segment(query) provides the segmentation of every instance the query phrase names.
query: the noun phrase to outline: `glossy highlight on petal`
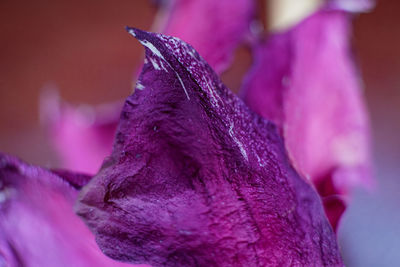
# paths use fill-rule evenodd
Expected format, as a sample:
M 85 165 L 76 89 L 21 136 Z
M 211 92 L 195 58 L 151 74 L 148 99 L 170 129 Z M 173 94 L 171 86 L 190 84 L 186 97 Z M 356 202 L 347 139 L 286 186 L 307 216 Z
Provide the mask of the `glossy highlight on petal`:
M 282 33 L 273 34 L 267 41 L 259 44 L 254 49 L 255 63 L 244 84 L 241 93 L 243 99 L 250 108 L 262 116 L 271 120 L 277 124 L 284 139 L 286 148 L 294 166 L 305 179 L 310 179 L 323 197 L 338 195 L 347 200 L 353 188 L 359 186 L 371 189 L 373 182 L 371 175 L 370 142 L 369 122 L 362 95 L 359 74 L 354 64 L 350 46 L 351 24 L 351 15 L 344 11 L 324 8 L 311 16 L 292 29 Z
M 0 154 L 0 266 L 8 266 L 12 267 L 23 266 L 69 266 L 89 267 L 94 266 L 132 266 L 122 263 L 116 262 L 105 256 L 97 246 L 93 235 L 80 219 L 73 211 L 73 205 L 78 193 L 74 185 L 67 181 L 82 181 L 88 179 L 86 175 L 68 173 L 64 172 L 63 178 L 48 170 L 27 164 L 11 156 Z
M 100 171 L 81 191 L 76 210 L 96 236 L 96 240 L 104 253 L 113 258 L 133 263 L 147 263 L 155 267 L 162 266 L 343 266 L 334 233 L 326 218 L 318 194 L 292 168 L 286 155 L 282 141 L 275 126 L 248 109 L 241 100 L 225 87 L 211 68 L 191 46 L 176 38 L 127 28 L 146 48 L 146 59 L 135 93 L 126 100 L 117 132 L 113 152 L 104 163 Z
M 168 0 L 164 6 L 158 19 L 160 26 L 156 25 L 157 31 L 161 32 L 167 35 L 175 36 L 183 40 L 193 46 L 199 53 L 211 66 L 218 74 L 227 69 L 233 59 L 235 49 L 247 38 L 250 33 L 251 25 L 254 19 L 255 11 L 255 1 L 251 0 L 236 0 L 233 2 L 230 0 Z

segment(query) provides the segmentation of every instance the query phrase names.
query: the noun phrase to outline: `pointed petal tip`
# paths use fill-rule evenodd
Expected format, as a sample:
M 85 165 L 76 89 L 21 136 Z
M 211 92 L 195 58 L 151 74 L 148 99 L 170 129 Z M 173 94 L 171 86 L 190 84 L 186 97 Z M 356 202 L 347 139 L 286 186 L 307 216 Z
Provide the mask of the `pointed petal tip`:
M 133 36 L 136 37 L 136 35 L 135 30 L 137 29 L 127 26 L 125 26 L 126 31 Z
M 149 35 L 150 33 L 143 30 L 138 29 L 133 27 L 126 26 L 125 28 L 127 32 L 137 39 L 140 40 L 140 39 L 144 39 L 144 35 Z

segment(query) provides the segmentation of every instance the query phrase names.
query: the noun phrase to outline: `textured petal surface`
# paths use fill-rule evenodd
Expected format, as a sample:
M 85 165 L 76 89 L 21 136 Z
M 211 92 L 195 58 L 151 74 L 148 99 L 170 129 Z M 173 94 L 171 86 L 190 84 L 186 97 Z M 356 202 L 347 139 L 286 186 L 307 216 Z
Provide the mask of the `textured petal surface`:
M 197 53 L 193 48 L 176 38 L 128 29 L 146 48 L 146 59 L 135 93 L 126 99 L 112 154 L 103 165 L 101 171 L 82 189 L 76 209 L 95 234 L 97 242 L 105 253 L 113 258 L 134 263 L 146 263 L 156 266 L 342 266 L 341 259 L 334 234 L 324 214 L 321 202 L 313 188 L 297 175 L 289 163 L 281 140 L 274 125 L 252 112 L 231 92 L 224 86 L 208 64 Z
M 86 176 L 79 175 L 74 178 L 72 173 L 64 174 L 64 179 L 44 169 L 26 164 L 10 156 L 0 154 L 0 266 L 8 266 L 12 267 L 23 266 L 77 266 L 81 267 L 98 266 L 132 266 L 111 260 L 100 251 L 95 242 L 93 235 L 80 219 L 73 211 L 73 204 L 77 195 L 77 190 L 67 180 L 82 181 Z
M 254 17 L 255 1 L 251 0 L 221 0 L 217 1 L 213 0 L 169 0 L 159 20 L 162 25 L 158 27 L 164 34 L 178 37 L 192 45 L 217 73 L 220 73 L 226 69 L 233 58 L 234 52 L 238 45 L 243 42 L 250 30 L 250 25 Z
M 313 181 L 322 196 L 342 195 L 346 198 L 353 187 L 361 185 L 369 187 L 373 184 L 370 176 L 369 123 L 361 92 L 359 75 L 354 64 L 350 46 L 351 24 L 351 16 L 346 12 L 338 10 L 321 10 L 287 32 L 272 35 L 267 41 L 255 47 L 255 63 L 244 84 L 241 94 L 245 102 L 257 113 L 272 120 L 278 125 L 293 164 L 303 176 Z

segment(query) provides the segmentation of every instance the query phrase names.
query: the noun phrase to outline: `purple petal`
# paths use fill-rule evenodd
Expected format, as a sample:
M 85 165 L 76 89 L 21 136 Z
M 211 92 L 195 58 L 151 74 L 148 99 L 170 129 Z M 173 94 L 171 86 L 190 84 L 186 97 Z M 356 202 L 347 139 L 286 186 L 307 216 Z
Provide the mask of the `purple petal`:
M 60 158 L 62 168 L 69 169 L 75 171 L 91 173 L 96 173 L 99 169 L 105 157 L 110 154 L 112 148 L 112 144 L 122 105 L 122 103 L 114 103 L 106 104 L 96 107 L 84 106 L 76 107 L 64 102 L 60 101 L 58 95 L 51 92 L 43 95 L 43 100 L 41 104 L 41 112 L 48 130 L 50 140 L 55 150 Z
M 158 20 L 162 25 L 158 31 L 162 32 L 167 35 L 175 36 L 180 38 L 193 46 L 218 74 L 227 69 L 233 58 L 234 52 L 237 47 L 248 36 L 250 29 L 250 25 L 254 18 L 255 10 L 255 1 L 251 0 L 236 0 L 233 2 L 230 0 L 170 0 L 162 12 Z
M 370 171 L 369 123 L 362 96 L 359 74 L 354 64 L 350 48 L 351 16 L 344 11 L 322 10 L 311 16 L 289 31 L 272 35 L 268 41 L 255 47 L 255 64 L 245 82 L 241 95 L 249 107 L 264 117 L 272 120 L 278 125 L 293 164 L 302 175 L 312 180 L 322 196 L 326 196 L 340 194 L 347 198 L 352 188 L 359 185 L 371 187 L 372 183 Z
M 74 215 L 73 204 L 77 195 L 77 190 L 66 181 L 68 180 L 80 181 L 83 176 L 77 175 L 74 179 L 72 173 L 68 173 L 68 179 L 62 178 L 51 172 L 44 169 L 26 164 L 10 156 L 0 154 L 0 266 L 82 266 L 132 266 L 113 261 L 107 257 L 98 249 L 93 236 L 78 216 Z
M 76 210 L 96 235 L 96 239 L 103 252 L 113 258 L 134 263 L 146 263 L 157 266 L 342 266 L 335 236 L 325 216 L 320 199 L 312 187 L 300 178 L 289 164 L 283 145 L 274 125 L 252 112 L 231 92 L 224 86 L 208 64 L 203 60 L 193 48 L 176 38 L 128 29 L 146 48 L 146 61 L 135 92 L 125 102 L 112 154 L 105 162 L 100 172 L 82 189 Z

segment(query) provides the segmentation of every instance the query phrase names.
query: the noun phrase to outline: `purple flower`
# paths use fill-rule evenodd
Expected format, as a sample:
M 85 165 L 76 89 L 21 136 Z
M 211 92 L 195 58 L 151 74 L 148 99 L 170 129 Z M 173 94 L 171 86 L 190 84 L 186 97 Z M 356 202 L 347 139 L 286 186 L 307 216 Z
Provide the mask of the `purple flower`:
M 268 266 L 297 265 L 342 266 L 335 236 L 326 218 L 317 193 L 299 177 L 290 165 L 281 140 L 274 125 L 253 113 L 232 93 L 221 82 L 211 68 L 192 47 L 176 38 L 128 29 L 146 48 L 146 60 L 134 94 L 128 97 L 123 108 L 112 154 L 104 163 L 100 172 L 82 189 L 76 210 L 95 234 L 97 242 L 105 254 L 115 259 L 135 263 L 148 263 L 154 266 Z
M 371 186 L 368 118 L 362 100 L 357 69 L 352 60 L 349 44 L 351 13 L 371 8 L 370 1 L 327 1 L 325 7 L 286 32 L 274 34 L 266 41 L 256 41 L 254 47 L 255 63 L 245 81 L 241 94 L 246 104 L 224 86 L 217 75 L 228 68 L 234 51 L 248 36 L 255 9 L 253 1 L 171 0 L 164 8 L 161 32 L 179 37 L 184 40 L 134 29 L 128 29 L 146 48 L 146 59 L 134 93 L 127 98 L 120 116 L 121 104 L 92 109 L 72 107 L 52 96 L 46 98 L 44 113 L 56 148 L 67 170 L 48 170 L 26 164 L 10 156 L 0 155 L 0 264 L 15 266 L 131 266 L 128 262 L 158 266 L 343 266 L 335 235 L 327 219 L 336 227 L 354 186 Z M 76 170 L 95 173 L 104 159 L 103 165 L 94 177 L 72 172 Z M 128 263 L 114 262 L 101 252 L 114 259 Z

